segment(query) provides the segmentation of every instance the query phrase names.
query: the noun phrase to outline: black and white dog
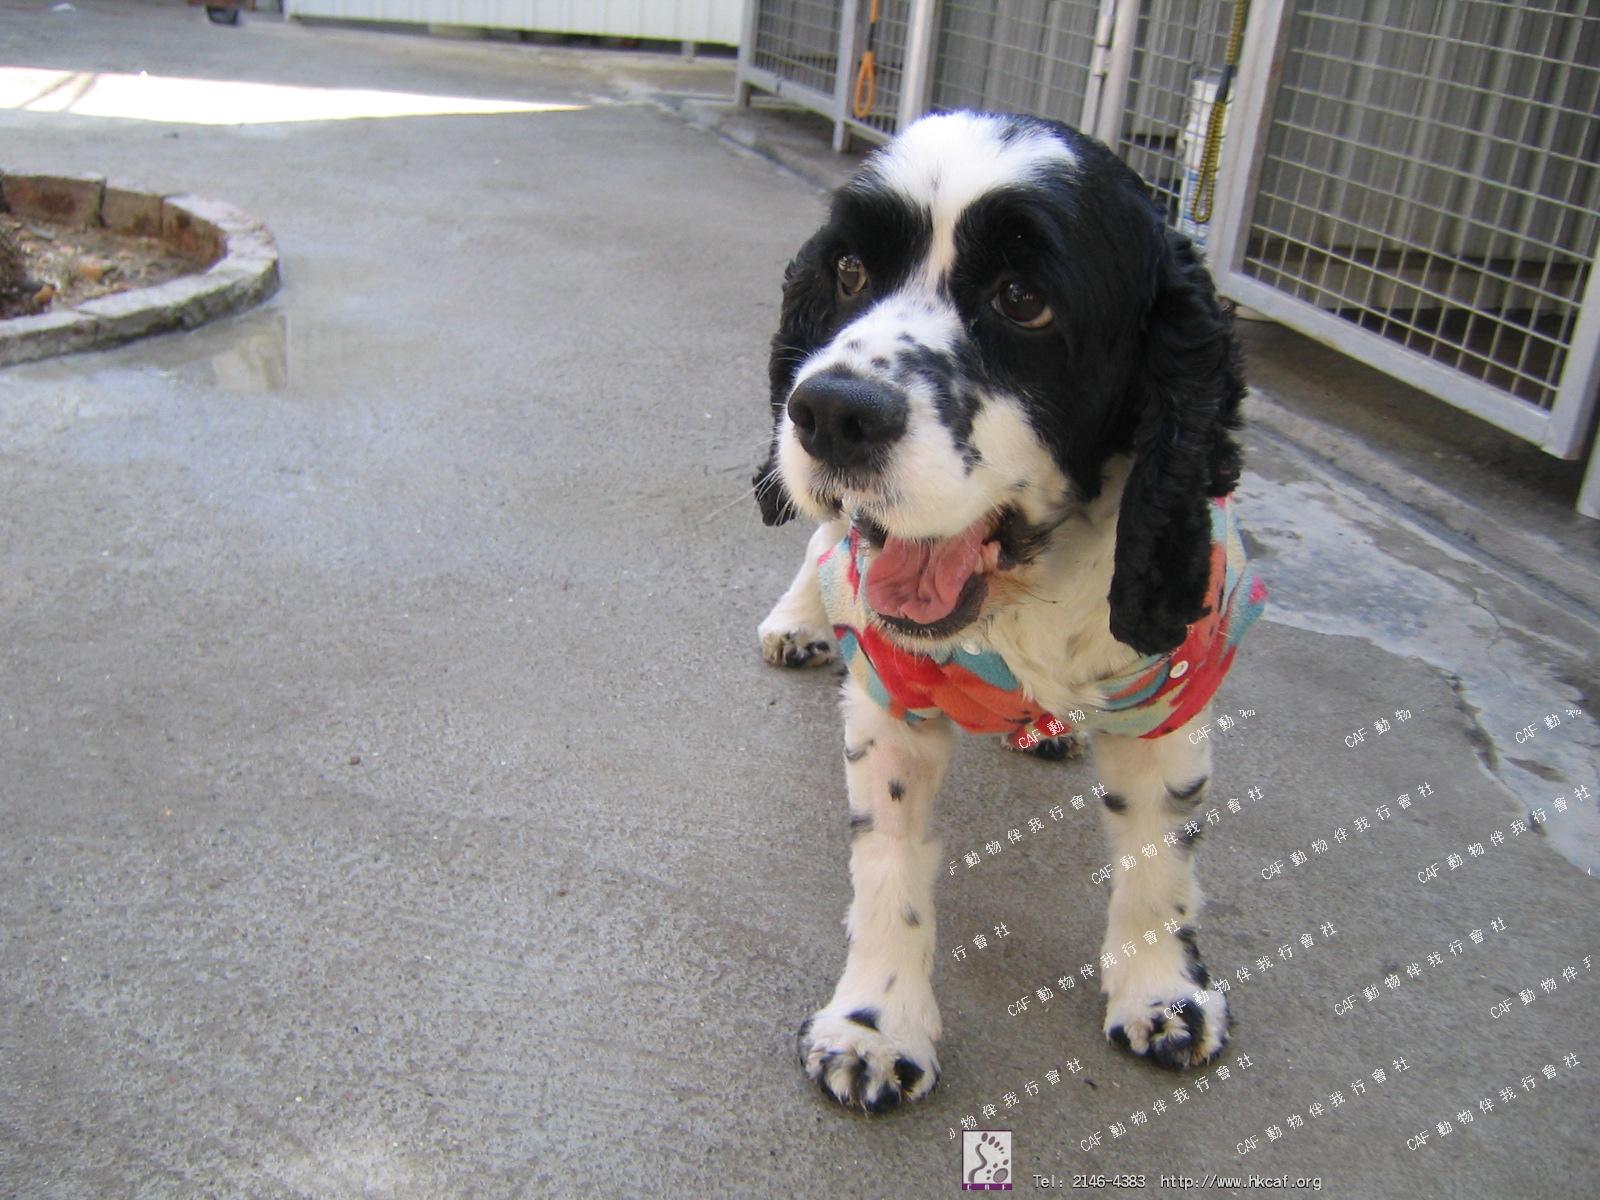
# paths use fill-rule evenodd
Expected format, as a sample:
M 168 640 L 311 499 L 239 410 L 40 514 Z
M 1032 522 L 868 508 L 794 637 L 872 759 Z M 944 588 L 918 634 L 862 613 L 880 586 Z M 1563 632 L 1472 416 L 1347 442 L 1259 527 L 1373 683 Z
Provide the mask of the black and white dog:
M 1139 178 L 1100 143 L 1063 125 L 1017 116 L 953 113 L 923 118 L 869 158 L 788 268 L 770 365 L 773 441 L 755 490 L 768 525 L 801 513 L 820 523 L 797 577 L 759 628 L 763 656 L 773 665 L 814 665 L 842 655 L 851 667 L 843 695 L 853 886 L 847 962 L 830 1001 L 800 1028 L 805 1071 L 839 1102 L 877 1113 L 928 1094 L 937 1081 L 941 1020 L 930 982 L 935 942 L 933 879 L 945 865 L 929 831 L 930 809 L 954 743 L 953 727 L 1008 732 L 1019 747 L 1072 726 L 1090 734 L 1113 857 L 1139 866 L 1115 873 L 1100 969 L 1108 1038 L 1166 1067 L 1197 1066 L 1215 1057 L 1228 1037 L 1227 997 L 1209 987 L 1192 932 L 1202 902 L 1191 859 L 1195 814 L 1210 775 L 1209 741 L 1191 736 L 1265 590 L 1243 568 L 1227 502 L 1240 470 L 1233 430 L 1244 388 L 1230 320 L 1191 244 L 1165 226 Z

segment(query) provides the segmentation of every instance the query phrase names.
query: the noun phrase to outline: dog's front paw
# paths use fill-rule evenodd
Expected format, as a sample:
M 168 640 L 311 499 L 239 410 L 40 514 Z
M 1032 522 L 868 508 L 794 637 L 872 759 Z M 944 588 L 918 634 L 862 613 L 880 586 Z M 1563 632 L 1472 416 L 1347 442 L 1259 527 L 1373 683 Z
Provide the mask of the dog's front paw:
M 787 667 L 813 667 L 828 664 L 835 656 L 835 647 L 830 630 L 825 626 L 792 623 L 776 610 L 758 628 L 763 660 L 769 665 Z
M 1159 954 L 1141 964 L 1138 959 L 1126 960 L 1102 979 L 1108 996 L 1104 1030 L 1109 1041 L 1162 1067 L 1177 1070 L 1199 1067 L 1214 1059 L 1227 1043 L 1230 1023 L 1225 994 L 1209 989 L 1209 977 L 1194 948 L 1192 937 L 1180 935 L 1186 953 L 1181 960 L 1163 962 Z
M 869 1007 L 847 1008 L 834 1004 L 814 1014 L 801 1026 L 797 1038 L 800 1059 L 808 1077 L 818 1083 L 824 1093 L 847 1108 L 859 1108 L 873 1114 L 886 1113 L 903 1103 L 921 1099 L 930 1093 L 940 1078 L 934 1043 L 939 1025 L 935 1006 L 931 1023 L 915 1019 L 904 1009 L 889 1011 Z M 926 1004 L 934 1005 L 930 994 Z

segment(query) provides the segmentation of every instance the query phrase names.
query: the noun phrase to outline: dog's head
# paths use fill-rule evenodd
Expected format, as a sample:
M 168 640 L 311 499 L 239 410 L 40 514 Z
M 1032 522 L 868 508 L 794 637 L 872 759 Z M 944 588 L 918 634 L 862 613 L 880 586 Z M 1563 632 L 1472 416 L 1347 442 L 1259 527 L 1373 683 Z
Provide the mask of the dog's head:
M 1006 593 L 998 584 L 1041 553 L 1056 528 L 1100 493 L 1110 458 L 1131 456 L 1118 514 L 1114 572 L 1109 593 L 1111 634 L 1144 654 L 1170 650 L 1204 609 L 1210 538 L 1208 499 L 1233 490 L 1239 453 L 1231 436 L 1243 387 L 1228 315 L 1219 304 L 1206 269 L 1185 237 L 1167 229 L 1138 177 L 1102 145 L 1069 127 L 1025 117 L 954 113 L 923 118 L 875 155 L 833 199 L 828 222 L 801 248 L 785 275 L 781 323 L 769 362 L 774 430 L 769 458 L 755 478 L 766 523 L 779 524 L 801 511 L 819 520 L 848 515 L 875 547 L 868 599 L 888 626 L 911 638 L 951 637 Z

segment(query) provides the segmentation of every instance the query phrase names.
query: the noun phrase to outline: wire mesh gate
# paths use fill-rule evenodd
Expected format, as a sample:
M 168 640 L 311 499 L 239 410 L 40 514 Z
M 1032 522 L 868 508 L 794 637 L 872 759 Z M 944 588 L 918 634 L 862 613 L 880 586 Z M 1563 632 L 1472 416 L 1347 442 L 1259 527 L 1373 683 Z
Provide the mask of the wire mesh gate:
M 1213 232 L 1215 274 L 1226 293 L 1561 456 L 1579 457 L 1593 428 L 1600 347 L 1600 290 L 1592 270 L 1600 234 L 1600 11 L 1580 0 L 1303 0 L 1262 6 L 1252 19 L 1232 122 L 1238 134 L 1224 150 L 1222 174 L 1235 193 Z M 1600 516 L 1600 462 L 1595 459 L 1578 506 L 1589 516 Z
M 855 135 L 882 140 L 926 110 L 964 107 L 1037 113 L 1095 132 L 1147 179 L 1170 220 L 1207 244 L 1219 286 L 1227 295 L 1563 457 L 1579 457 L 1593 429 L 1600 368 L 1600 286 L 1592 269 L 1600 236 L 1600 7 L 1582 0 L 1253 0 L 1227 125 L 1210 222 L 1194 221 L 1195 170 L 1236 0 L 750 0 L 740 67 L 741 99 L 754 86 L 786 95 L 834 119 L 836 147 Z M 1597 448 L 1578 507 L 1600 517 L 1600 453 Z M 873 86 L 862 91 L 862 60 L 871 48 Z
M 834 119 L 834 148 L 844 150 L 852 133 L 881 141 L 926 110 L 931 0 L 748 0 L 739 60 L 738 87 L 740 103 L 747 103 L 753 88 L 775 93 Z
M 1033 0 L 1003 5 L 977 0 L 949 0 L 938 6 L 936 54 L 932 72 L 931 107 L 944 110 L 962 108 L 1028 112 L 1078 125 L 1083 121 L 1085 98 L 1089 94 L 1101 0 Z

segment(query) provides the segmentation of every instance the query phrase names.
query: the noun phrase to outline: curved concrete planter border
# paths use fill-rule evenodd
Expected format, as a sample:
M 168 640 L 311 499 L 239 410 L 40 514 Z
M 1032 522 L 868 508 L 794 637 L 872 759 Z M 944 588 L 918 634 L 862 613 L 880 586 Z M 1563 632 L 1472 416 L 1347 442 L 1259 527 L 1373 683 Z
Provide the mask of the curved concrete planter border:
M 161 331 L 194 327 L 254 305 L 272 295 L 280 284 L 276 243 L 266 227 L 228 204 L 192 195 L 162 196 L 109 185 L 99 176 L 6 175 L 0 181 L 6 209 L 16 216 L 80 228 L 103 226 L 114 232 L 137 236 L 159 236 L 178 254 L 195 262 L 198 271 L 161 284 L 87 301 L 74 307 L 0 322 L 0 366 L 106 346 Z

